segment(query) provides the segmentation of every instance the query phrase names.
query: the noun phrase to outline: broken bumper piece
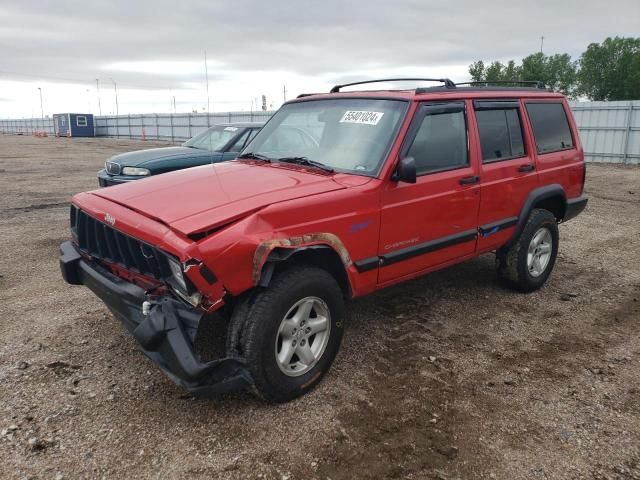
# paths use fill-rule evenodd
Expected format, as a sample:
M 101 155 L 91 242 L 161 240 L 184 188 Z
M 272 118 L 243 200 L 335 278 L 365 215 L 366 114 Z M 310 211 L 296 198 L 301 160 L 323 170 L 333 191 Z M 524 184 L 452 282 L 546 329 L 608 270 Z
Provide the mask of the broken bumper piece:
M 196 395 L 215 394 L 238 390 L 252 384 L 252 380 L 241 359 L 231 357 L 205 362 L 199 360 L 194 350 L 193 342 L 202 313 L 167 294 L 153 301 L 148 315 L 142 315 L 142 303 L 149 300 L 144 290 L 138 286 L 120 279 L 99 265 L 83 258 L 71 242 L 65 242 L 60 245 L 60 266 L 63 278 L 70 284 L 86 286 L 98 296 L 136 339 L 140 350 L 153 361 L 176 383 Z

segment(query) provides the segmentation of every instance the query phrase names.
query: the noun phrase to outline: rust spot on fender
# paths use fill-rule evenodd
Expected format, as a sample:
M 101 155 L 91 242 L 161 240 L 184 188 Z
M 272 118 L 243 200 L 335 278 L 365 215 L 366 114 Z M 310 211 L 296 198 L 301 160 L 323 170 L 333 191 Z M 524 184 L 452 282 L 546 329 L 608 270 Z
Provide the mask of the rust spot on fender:
M 335 235 L 331 233 L 314 233 L 300 236 L 285 238 L 278 238 L 265 241 L 259 244 L 254 254 L 252 278 L 254 285 L 257 285 L 260 279 L 262 268 L 272 250 L 276 248 L 285 248 L 294 249 L 302 246 L 321 245 L 327 245 L 334 249 L 338 254 L 345 268 L 351 267 L 352 263 L 349 253 L 339 238 Z

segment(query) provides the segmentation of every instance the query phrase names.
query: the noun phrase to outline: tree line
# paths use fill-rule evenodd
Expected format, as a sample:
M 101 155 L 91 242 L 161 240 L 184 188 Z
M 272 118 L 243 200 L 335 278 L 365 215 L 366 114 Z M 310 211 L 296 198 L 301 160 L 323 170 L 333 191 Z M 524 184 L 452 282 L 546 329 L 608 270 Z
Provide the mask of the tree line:
M 519 64 L 512 60 L 504 64 L 498 60 L 486 65 L 482 60 L 472 63 L 468 68 L 473 82 L 524 81 L 540 81 L 549 87 L 572 98 L 585 97 L 594 101 L 640 100 L 640 38 L 609 37 L 601 43 L 591 43 L 575 62 L 569 54 L 546 55 L 540 52 L 529 55 Z

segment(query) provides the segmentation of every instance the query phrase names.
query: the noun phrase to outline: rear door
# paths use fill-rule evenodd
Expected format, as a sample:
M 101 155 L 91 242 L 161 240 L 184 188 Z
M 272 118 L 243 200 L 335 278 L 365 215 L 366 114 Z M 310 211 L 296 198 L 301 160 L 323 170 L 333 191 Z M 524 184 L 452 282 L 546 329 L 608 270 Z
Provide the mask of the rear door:
M 476 163 L 470 161 L 465 102 L 422 103 L 416 112 L 402 149 L 401 156 L 410 156 L 416 160 L 417 180 L 415 184 L 390 181 L 383 192 L 380 243 L 378 248 L 380 261 L 379 283 L 383 284 L 474 254 L 477 232 L 477 216 L 479 201 L 479 180 Z
M 513 234 L 522 207 L 529 193 L 538 186 L 538 177 L 536 167 L 534 150 L 528 141 L 523 120 L 523 106 L 519 100 L 477 100 L 473 102 L 475 124 L 481 157 L 480 175 L 481 179 L 481 201 L 480 199 L 478 251 L 492 250 L 505 244 Z

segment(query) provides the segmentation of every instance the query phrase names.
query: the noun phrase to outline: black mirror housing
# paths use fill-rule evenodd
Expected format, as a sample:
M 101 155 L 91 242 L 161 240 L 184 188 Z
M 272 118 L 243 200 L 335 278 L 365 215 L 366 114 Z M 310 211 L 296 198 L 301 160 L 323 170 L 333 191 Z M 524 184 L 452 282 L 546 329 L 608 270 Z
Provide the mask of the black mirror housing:
M 402 182 L 409 183 L 416 183 L 417 177 L 415 162 L 415 159 L 412 157 L 405 157 L 400 160 L 398 164 L 395 172 L 391 180 Z

